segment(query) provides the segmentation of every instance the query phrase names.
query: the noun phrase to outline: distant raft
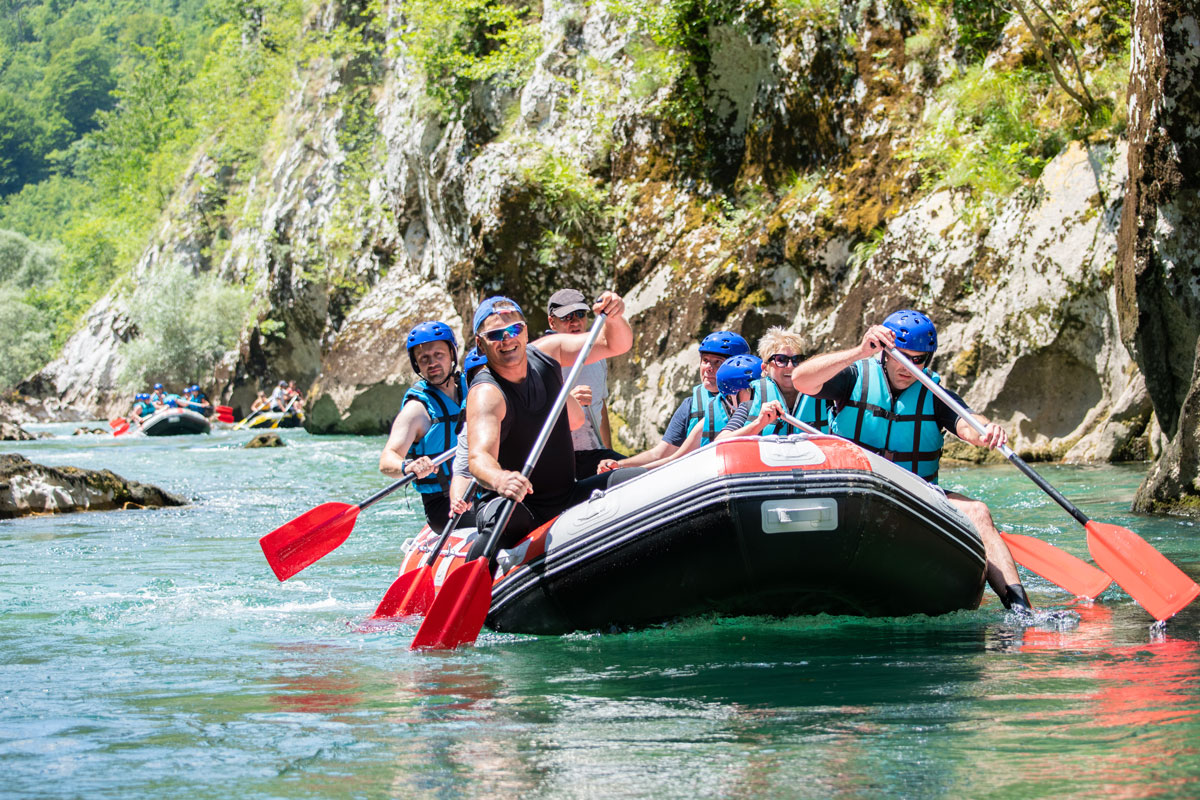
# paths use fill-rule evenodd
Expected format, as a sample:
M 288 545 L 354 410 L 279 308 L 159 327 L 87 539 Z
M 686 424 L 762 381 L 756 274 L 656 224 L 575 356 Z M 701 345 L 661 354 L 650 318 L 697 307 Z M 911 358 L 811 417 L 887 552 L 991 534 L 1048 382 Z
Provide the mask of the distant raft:
M 289 410 L 282 412 L 277 411 L 263 412 L 259 413 L 242 421 L 238 427 L 267 429 L 303 427 L 304 417 L 302 412 Z
M 142 433 L 149 436 L 165 436 L 195 434 L 206 434 L 210 432 L 211 426 L 209 420 L 203 415 L 189 409 L 170 407 L 165 407 L 142 419 L 140 424 Z
M 576 505 L 500 554 L 487 625 L 495 631 L 545 634 L 635 628 L 700 614 L 780 616 L 823 613 L 873 616 L 937 615 L 980 605 L 986 564 L 982 539 L 964 515 L 936 488 L 896 465 L 836 436 L 745 437 L 718 442 Z M 436 563 L 435 586 L 463 562 L 477 534 L 469 528 L 452 537 L 448 550 Z M 420 566 L 438 535 L 427 528 L 406 544 L 401 572 Z

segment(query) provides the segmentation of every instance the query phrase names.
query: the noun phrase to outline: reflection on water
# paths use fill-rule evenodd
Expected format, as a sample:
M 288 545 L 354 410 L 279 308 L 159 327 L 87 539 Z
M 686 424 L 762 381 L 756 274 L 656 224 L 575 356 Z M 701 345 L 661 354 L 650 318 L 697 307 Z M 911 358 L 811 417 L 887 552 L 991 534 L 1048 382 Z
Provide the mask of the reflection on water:
M 54 439 L 22 444 L 22 453 L 46 463 L 102 467 L 194 497 L 187 508 L 0 522 L 0 767 L 6 793 L 16 797 L 650 797 L 654 798 L 865 797 L 1193 797 L 1199 794 L 1200 610 L 1188 608 L 1159 636 L 1149 632 L 1150 619 L 1115 586 L 1095 604 L 1079 604 L 1036 576 L 1027 583 L 1038 606 L 1070 610 L 1063 618 L 1024 628 L 989 596 L 982 609 L 935 618 L 696 619 L 633 633 L 538 638 L 484 633 L 477 646 L 453 653 L 409 653 L 415 620 L 362 625 L 394 577 L 400 543 L 419 528 L 420 501 L 395 497 L 363 513 L 346 543 L 303 574 L 280 585 L 263 562 L 256 538 L 320 501 L 360 501 L 382 486 L 374 467 L 382 439 L 316 438 L 288 430 L 284 450 L 241 450 L 249 431 L 183 440 Z M 1141 476 L 1140 469 L 1044 467 L 1043 473 L 1094 518 L 1131 526 L 1195 576 L 1200 553 L 1190 522 L 1129 516 L 1126 503 Z M 946 482 L 991 501 L 1003 525 L 1085 555 L 1084 531 L 1014 469 L 949 470 Z

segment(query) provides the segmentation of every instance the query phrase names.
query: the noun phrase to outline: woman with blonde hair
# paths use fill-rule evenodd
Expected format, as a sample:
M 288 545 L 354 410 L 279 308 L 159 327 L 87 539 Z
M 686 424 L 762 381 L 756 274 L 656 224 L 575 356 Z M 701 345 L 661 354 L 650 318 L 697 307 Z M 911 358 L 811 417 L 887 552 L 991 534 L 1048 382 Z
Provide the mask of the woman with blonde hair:
M 758 353 L 763 362 L 765 375 L 775 384 L 783 398 L 785 406 L 794 417 L 826 433 L 830 431 L 829 422 L 830 416 L 826 401 L 802 394 L 793 386 L 792 371 L 803 359 L 802 353 L 806 350 L 806 343 L 800 334 L 776 326 L 768 329 L 758 342 Z M 764 430 L 764 433 L 795 433 L 799 431 L 779 420 L 772 430 Z

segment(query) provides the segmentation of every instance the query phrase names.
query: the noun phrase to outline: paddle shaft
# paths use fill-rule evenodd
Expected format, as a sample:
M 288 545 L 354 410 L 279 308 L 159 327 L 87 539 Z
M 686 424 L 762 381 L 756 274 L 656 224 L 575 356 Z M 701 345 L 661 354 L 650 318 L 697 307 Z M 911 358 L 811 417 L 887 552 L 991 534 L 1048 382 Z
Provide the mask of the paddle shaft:
M 781 419 L 785 422 L 807 433 L 820 435 L 824 435 L 821 431 L 814 427 L 785 412 L 781 415 Z
M 435 545 L 427 557 L 423 565 L 427 567 L 432 566 L 438 556 L 445 545 L 451 534 L 455 530 L 465 511 L 453 515 L 448 521 Z M 473 478 L 465 489 L 463 496 L 464 499 L 468 497 L 474 493 L 478 482 Z
M 416 479 L 415 473 L 408 473 L 402 478 L 363 501 L 356 505 L 361 510 L 370 506 Z M 453 457 L 456 448 L 451 448 L 434 458 L 432 462 L 436 468 Z
M 556 398 L 536 441 L 522 469 L 522 476 L 528 478 L 535 466 L 567 401 L 570 389 L 584 365 L 603 327 L 607 314 L 601 313 L 597 317 L 581 350 L 568 374 L 564 379 L 562 388 Z M 490 559 L 493 552 L 515 509 L 516 501 L 510 501 L 506 503 L 486 544 L 482 556 Z
M 986 436 L 986 428 L 967 408 L 957 401 L 944 389 L 935 382 L 896 348 L 892 347 L 886 352 L 911 374 L 982 436 Z M 1013 464 L 1085 527 L 1092 520 L 1034 470 L 1006 445 L 1002 445 L 997 449 Z

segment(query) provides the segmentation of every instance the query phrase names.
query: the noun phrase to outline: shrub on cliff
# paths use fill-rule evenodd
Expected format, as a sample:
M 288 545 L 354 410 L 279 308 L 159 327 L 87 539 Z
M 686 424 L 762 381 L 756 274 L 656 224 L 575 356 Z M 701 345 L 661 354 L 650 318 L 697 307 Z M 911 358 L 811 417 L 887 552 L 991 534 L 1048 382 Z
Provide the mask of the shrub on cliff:
M 0 390 L 11 387 L 49 361 L 52 354 L 52 322 L 47 314 L 24 301 L 22 293 L 12 288 L 0 288 Z
M 126 366 L 121 376 L 121 383 L 131 391 L 153 381 L 189 382 L 211 370 L 218 358 L 236 343 L 249 307 L 249 293 L 241 287 L 230 285 L 211 275 L 196 275 L 183 266 L 169 265 L 158 270 L 135 291 L 130 315 L 140 335 L 125 346 Z

